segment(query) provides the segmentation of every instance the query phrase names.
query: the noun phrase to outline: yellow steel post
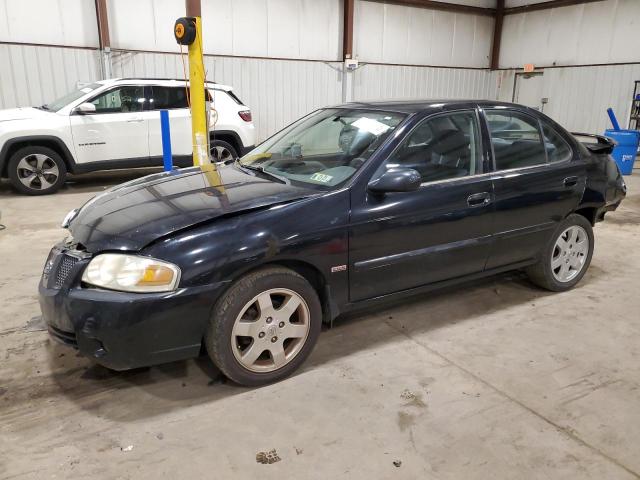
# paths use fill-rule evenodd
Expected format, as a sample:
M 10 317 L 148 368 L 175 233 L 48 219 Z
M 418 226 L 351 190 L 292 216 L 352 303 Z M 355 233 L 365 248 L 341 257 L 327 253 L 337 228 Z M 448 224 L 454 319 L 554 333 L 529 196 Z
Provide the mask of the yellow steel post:
M 196 36 L 195 41 L 188 46 L 189 69 L 190 85 L 190 100 L 192 124 L 193 161 L 195 166 L 200 166 L 211 164 L 209 157 L 209 138 L 207 124 L 207 118 L 205 92 L 205 74 L 203 61 L 202 40 L 202 21 L 200 16 L 195 16 Z M 213 168 L 215 171 L 215 164 Z

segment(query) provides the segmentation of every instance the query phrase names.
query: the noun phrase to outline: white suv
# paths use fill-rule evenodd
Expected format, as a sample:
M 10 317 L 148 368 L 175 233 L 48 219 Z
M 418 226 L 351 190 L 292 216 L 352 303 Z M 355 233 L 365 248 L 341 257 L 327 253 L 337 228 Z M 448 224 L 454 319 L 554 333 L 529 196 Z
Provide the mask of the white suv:
M 191 119 L 188 104 L 188 84 L 183 80 L 159 79 L 133 79 L 128 78 L 99 81 L 85 86 L 49 104 L 38 107 L 19 108 L 0 111 L 0 176 L 8 178 L 18 191 L 33 195 L 53 193 L 63 185 L 67 171 L 74 174 L 109 169 L 142 167 L 162 165 L 162 148 L 159 110 L 169 109 L 172 151 L 175 165 L 180 166 L 192 165 Z M 255 131 L 250 111 L 232 91 L 231 87 L 210 83 L 206 83 L 206 98 L 211 104 L 209 123 L 212 159 L 217 162 L 229 160 L 242 155 L 255 145 Z

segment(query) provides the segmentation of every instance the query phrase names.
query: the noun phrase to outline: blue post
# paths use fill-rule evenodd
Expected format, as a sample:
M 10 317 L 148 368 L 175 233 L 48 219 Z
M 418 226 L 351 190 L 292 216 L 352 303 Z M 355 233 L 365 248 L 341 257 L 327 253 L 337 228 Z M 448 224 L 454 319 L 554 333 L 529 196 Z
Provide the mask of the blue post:
M 163 155 L 164 171 L 171 171 L 173 167 L 172 160 L 171 141 L 169 117 L 169 112 L 166 110 L 160 110 L 161 128 L 161 134 L 163 151 Z
M 614 130 L 619 131 L 620 131 L 620 127 L 612 108 L 608 108 L 607 111 L 608 114 L 614 129 Z

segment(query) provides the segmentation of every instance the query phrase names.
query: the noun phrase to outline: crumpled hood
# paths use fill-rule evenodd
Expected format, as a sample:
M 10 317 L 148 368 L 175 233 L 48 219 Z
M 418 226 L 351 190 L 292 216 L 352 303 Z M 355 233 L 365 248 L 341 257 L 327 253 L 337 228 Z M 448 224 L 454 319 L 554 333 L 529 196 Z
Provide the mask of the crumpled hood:
M 293 200 L 311 195 L 318 191 L 291 186 L 247 173 L 235 165 L 218 168 L 218 175 L 211 169 L 197 167 L 147 176 L 112 188 L 93 198 L 82 207 L 68 227 L 73 239 L 92 253 L 108 250 L 139 250 L 153 241 L 172 233 L 222 216 Z
M 0 110 L 0 122 L 10 121 L 17 120 L 25 120 L 37 118 L 41 118 L 52 114 L 53 112 L 46 111 L 31 107 L 24 107 L 22 108 L 16 108 Z

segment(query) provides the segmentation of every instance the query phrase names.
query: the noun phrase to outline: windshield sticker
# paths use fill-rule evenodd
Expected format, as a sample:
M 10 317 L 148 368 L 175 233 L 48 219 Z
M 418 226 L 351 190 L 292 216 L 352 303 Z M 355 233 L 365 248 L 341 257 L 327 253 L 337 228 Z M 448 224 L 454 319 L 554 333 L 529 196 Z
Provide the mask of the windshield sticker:
M 320 173 L 315 173 L 309 178 L 312 180 L 324 183 L 326 183 L 330 182 L 333 178 L 333 176 Z
M 387 125 L 376 120 L 365 117 L 362 117 L 352 123 L 351 125 L 356 127 L 361 130 L 363 130 L 377 136 L 385 132 L 391 128 L 391 127 Z

